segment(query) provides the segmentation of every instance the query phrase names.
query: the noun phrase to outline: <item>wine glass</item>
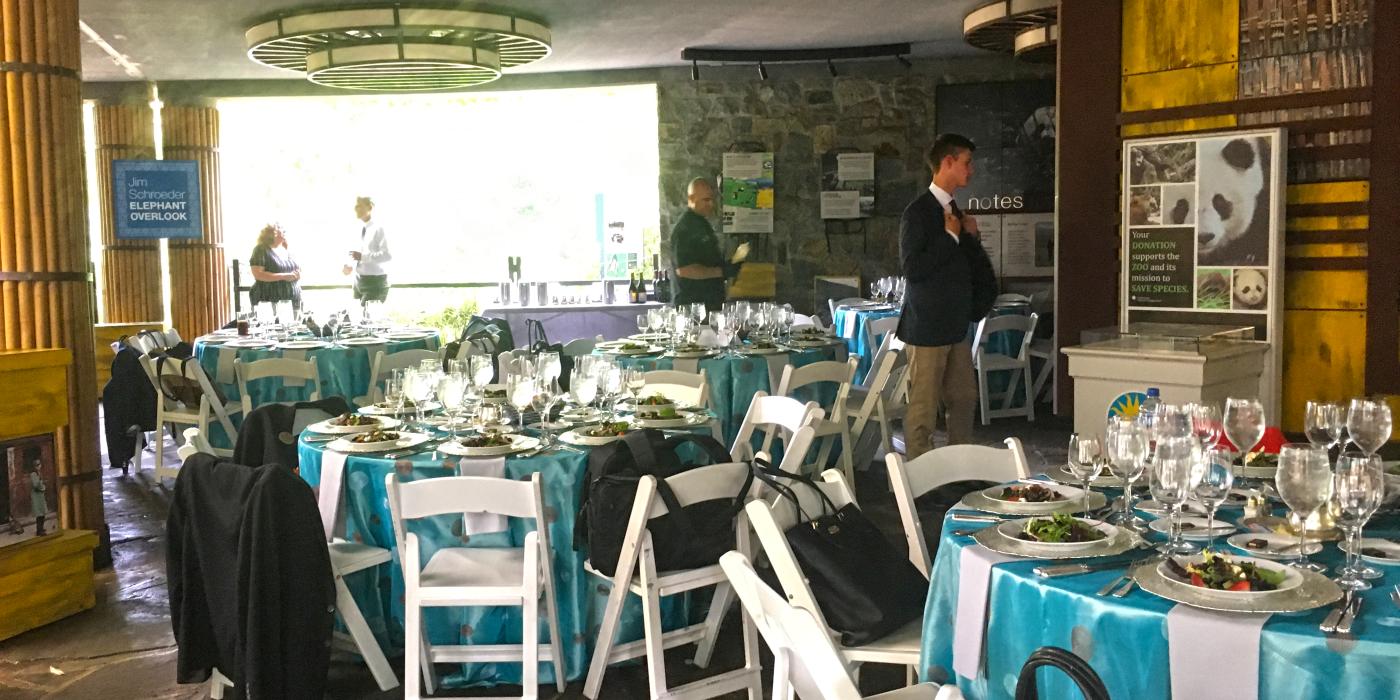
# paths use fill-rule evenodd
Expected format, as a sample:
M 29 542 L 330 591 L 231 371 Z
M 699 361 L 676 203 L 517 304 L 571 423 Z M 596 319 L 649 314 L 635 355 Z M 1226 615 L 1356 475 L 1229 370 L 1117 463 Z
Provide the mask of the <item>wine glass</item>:
M 1332 477 L 1326 449 L 1302 443 L 1290 443 L 1283 446 L 1279 454 L 1279 463 L 1276 479 L 1276 486 L 1280 497 L 1299 519 L 1299 554 L 1292 564 L 1295 568 L 1320 572 L 1326 568 L 1310 561 L 1305 553 L 1307 520 L 1320 508 L 1326 505 L 1331 495 Z
M 698 325 L 705 320 L 707 312 L 707 306 L 703 303 L 691 303 L 688 310 L 689 316 L 695 324 L 693 325 Z
M 538 386 L 537 379 L 532 374 L 523 372 L 512 372 L 509 376 L 507 382 L 507 396 L 511 405 L 517 409 L 521 428 L 525 428 L 526 424 L 525 412 L 533 405 Z
M 551 429 L 557 426 L 549 420 L 554 405 L 562 395 L 556 382 L 552 380 L 547 380 L 539 376 L 536 380 L 536 391 L 533 396 L 532 405 L 540 417 L 539 428 L 544 440 L 542 445 L 549 446 L 553 441 Z
M 1338 403 L 1315 401 L 1307 401 L 1305 412 L 1305 434 L 1309 443 L 1315 446 L 1330 449 L 1341 442 L 1345 422 L 1342 408 Z
M 536 375 L 542 383 L 547 384 L 558 380 L 562 373 L 562 361 L 559 352 L 549 351 L 544 351 L 537 354 L 535 360 L 535 367 Z
M 597 378 L 598 384 L 598 389 L 602 402 L 606 407 L 607 418 L 608 422 L 614 422 L 616 418 L 616 402 L 621 395 L 625 387 L 623 376 L 623 369 L 615 365 L 608 365 L 605 369 L 601 369 Z
M 457 372 L 450 372 L 441 375 L 438 380 L 436 391 L 437 398 L 442 404 L 448 419 L 447 425 L 451 438 L 455 440 L 457 436 L 457 430 L 460 420 L 459 415 L 467 384 L 467 379 L 464 374 Z
M 437 389 L 437 382 L 439 371 L 418 369 L 406 371 L 406 387 L 410 393 L 410 397 L 415 403 L 415 422 L 421 427 L 425 427 L 424 420 L 426 413 L 425 409 L 426 405 L 433 397 Z
M 575 367 L 570 378 L 570 394 L 574 402 L 581 408 L 590 406 L 597 396 L 598 384 L 595 376 L 583 367 Z
M 1103 457 L 1103 445 L 1099 438 L 1092 436 L 1083 436 L 1075 433 L 1070 437 L 1068 468 L 1069 472 L 1081 481 L 1083 490 L 1084 510 L 1086 518 L 1089 513 L 1090 482 L 1100 474 L 1104 466 Z
M 1124 481 L 1123 506 L 1121 511 L 1108 517 L 1108 522 L 1132 529 L 1139 529 L 1144 522 L 1132 512 L 1132 488 L 1138 478 L 1142 476 L 1145 469 L 1149 448 L 1148 432 L 1138 421 L 1115 418 L 1110 419 L 1108 430 L 1110 471 Z
M 636 321 L 639 332 L 645 334 L 649 332 L 651 327 L 651 313 L 637 314 Z
M 644 372 L 638 368 L 627 368 L 623 370 L 622 379 L 628 392 L 632 397 L 634 402 L 640 399 L 640 395 L 646 384 Z
M 1199 404 L 1189 404 L 1191 412 L 1192 430 L 1204 449 L 1211 450 L 1217 447 L 1223 432 L 1222 420 L 1219 409 L 1213 405 Z
M 1192 436 L 1166 437 L 1158 441 L 1156 452 L 1149 473 L 1149 489 L 1153 497 L 1166 508 L 1170 524 L 1168 541 L 1156 548 L 1164 554 L 1187 553 L 1194 552 L 1197 547 L 1183 540 L 1180 524 L 1181 510 L 1192 490 L 1191 482 L 1193 474 L 1195 457 L 1194 452 L 1200 448 L 1193 435 Z M 1213 521 L 1206 526 L 1212 528 Z
M 1209 522 L 1213 526 L 1217 509 L 1227 498 L 1233 484 L 1233 454 L 1228 450 L 1205 447 L 1200 454 L 1200 459 L 1197 463 L 1198 478 L 1192 478 L 1196 484 L 1192 492 L 1196 499 L 1206 506 L 1208 513 L 1207 517 Z M 1209 548 L 1214 550 L 1215 534 L 1212 530 Z
M 1372 577 L 1365 576 L 1365 568 L 1360 559 L 1360 545 L 1362 529 L 1381 504 L 1384 494 L 1384 480 L 1381 461 L 1378 456 L 1349 452 L 1339 456 L 1333 481 L 1333 495 L 1338 507 L 1337 522 L 1347 537 L 1346 564 L 1338 569 L 1338 585 L 1351 590 L 1365 590 L 1372 587 L 1366 579 L 1380 576 L 1379 571 Z
M 1224 414 L 1224 429 L 1225 435 L 1243 457 L 1243 466 L 1247 468 L 1251 452 L 1265 434 L 1265 419 L 1263 406 L 1259 400 L 1254 398 L 1230 398 L 1226 399 Z
M 1389 439 L 1392 428 L 1392 418 L 1389 406 L 1385 401 L 1366 399 L 1353 399 L 1350 403 L 1347 414 L 1346 424 L 1349 440 L 1368 456 L 1373 455 Z

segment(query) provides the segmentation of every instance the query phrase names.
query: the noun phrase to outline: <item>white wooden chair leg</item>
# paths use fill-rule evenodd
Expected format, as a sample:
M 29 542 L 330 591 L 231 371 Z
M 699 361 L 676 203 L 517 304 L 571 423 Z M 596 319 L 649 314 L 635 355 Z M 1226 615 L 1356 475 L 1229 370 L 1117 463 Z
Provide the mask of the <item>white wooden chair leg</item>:
M 840 436 L 841 442 L 841 466 L 847 483 L 854 489 L 855 480 L 854 477 L 854 470 L 855 466 L 853 456 L 852 447 L 852 443 L 855 439 L 850 430 L 848 430 Z
M 740 606 L 742 631 L 745 650 L 745 668 L 750 670 L 751 674 L 748 686 L 748 700 L 763 700 L 762 689 L 762 669 L 758 638 L 756 627 L 747 612 Z M 727 588 L 733 589 L 726 584 Z
M 914 666 L 906 666 L 906 686 L 912 686 L 917 682 Z
M 733 589 L 726 581 L 715 585 L 710 606 L 704 623 L 705 627 L 705 635 L 698 644 L 693 661 L 698 668 L 707 668 L 710 661 L 722 622 L 733 600 Z
M 232 688 L 234 684 L 215 667 L 212 671 L 209 683 L 209 690 L 211 699 L 216 700 L 221 700 L 224 696 L 225 688 Z
M 538 635 L 539 631 L 539 577 L 535 573 L 527 583 L 522 608 L 523 627 L 522 636 L 522 700 L 534 700 L 538 699 L 539 651 Z M 539 572 L 538 549 L 527 547 L 525 554 L 525 572 Z
M 421 630 L 421 608 L 410 598 L 406 596 L 405 621 L 405 646 L 404 650 L 405 672 L 403 683 L 405 700 L 419 700 L 422 696 L 420 674 L 420 669 L 426 674 L 427 670 L 421 663 L 424 651 Z
M 612 583 L 612 589 L 609 594 L 583 693 L 584 696 L 596 700 L 615 642 L 617 627 L 628 591 L 625 579 L 615 576 Z M 629 577 L 632 567 L 619 560 L 617 567 L 626 569 Z
M 544 586 L 544 593 L 542 605 L 546 613 L 556 688 L 559 693 L 564 693 L 567 682 L 564 664 L 564 656 L 556 603 L 558 599 L 555 593 L 552 579 L 546 579 Z M 551 556 L 550 552 L 544 552 L 541 556 Z
M 1033 421 L 1035 417 L 1035 396 L 1032 388 L 1034 384 L 1029 365 L 1024 369 L 1024 381 L 1026 388 L 1026 408 L 1028 420 Z
M 648 674 L 651 697 L 656 698 L 664 697 L 668 693 L 665 663 L 662 618 L 660 608 L 660 597 L 655 588 L 656 575 L 654 557 L 650 537 L 646 536 L 639 559 L 640 581 L 643 592 L 643 615 L 644 643 L 647 653 Z
M 420 625 L 419 633 L 420 647 L 419 660 L 423 675 L 425 692 L 430 695 L 436 692 L 439 682 L 431 655 L 431 647 L 426 628 Z M 419 617 L 421 622 L 421 608 Z
M 399 681 L 352 596 L 342 577 L 338 576 L 335 578 L 337 609 L 366 664 L 369 668 L 381 691 L 387 691 L 399 686 Z
M 981 417 L 982 425 L 986 426 L 990 424 L 990 402 L 985 371 L 979 368 L 978 370 L 979 400 L 981 411 Z

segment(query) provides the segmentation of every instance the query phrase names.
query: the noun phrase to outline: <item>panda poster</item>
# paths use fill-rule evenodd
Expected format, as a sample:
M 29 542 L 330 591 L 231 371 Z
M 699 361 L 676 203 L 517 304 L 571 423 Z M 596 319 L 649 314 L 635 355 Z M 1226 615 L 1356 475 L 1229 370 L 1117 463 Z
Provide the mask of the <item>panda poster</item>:
M 724 233 L 752 234 L 773 232 L 774 177 L 774 153 L 724 153 L 722 159 L 721 200 L 723 229 Z
M 1270 314 L 1281 286 L 1276 278 L 1283 202 L 1279 192 L 1281 131 L 1269 130 L 1205 134 L 1189 138 L 1146 139 L 1125 141 L 1123 215 L 1125 309 L 1146 309 L 1234 314 Z

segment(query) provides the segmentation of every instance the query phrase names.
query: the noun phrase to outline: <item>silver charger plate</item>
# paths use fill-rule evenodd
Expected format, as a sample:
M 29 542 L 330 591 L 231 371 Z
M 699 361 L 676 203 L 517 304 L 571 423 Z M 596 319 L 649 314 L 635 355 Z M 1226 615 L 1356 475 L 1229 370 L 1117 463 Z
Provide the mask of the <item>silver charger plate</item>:
M 989 498 L 981 490 L 970 492 L 963 498 L 958 507 L 998 514 L 1031 516 L 1050 515 L 1061 513 L 1072 514 L 1082 510 L 1084 502 L 1083 498 L 1076 498 L 1062 503 L 1057 507 L 1051 510 L 1031 512 L 1019 509 L 1012 505 Z M 1088 498 L 1090 510 L 1095 510 L 1107 506 L 1107 497 L 1101 493 L 1091 491 Z
M 1096 558 L 1121 554 L 1134 548 L 1139 540 L 1129 531 L 1121 529 L 1116 537 L 1107 541 L 1106 545 L 1060 553 L 1046 553 L 1043 549 L 1036 549 L 1036 543 L 1006 537 L 997 531 L 997 527 L 993 525 L 982 529 L 973 534 L 974 540 L 988 549 L 995 552 L 1016 557 L 1047 560 L 1066 560 Z
M 1207 591 L 1175 584 L 1164 577 L 1157 569 L 1158 562 L 1155 558 L 1146 563 L 1136 565 L 1131 570 L 1140 587 L 1145 591 L 1167 600 L 1203 609 L 1224 612 L 1255 613 L 1279 613 L 1307 611 L 1332 604 L 1341 599 L 1343 590 L 1323 574 L 1302 570 L 1303 582 L 1296 588 L 1249 600 L 1227 599 L 1212 595 Z
M 1056 482 L 1074 486 L 1082 486 L 1082 481 L 1071 473 L 1065 465 L 1057 465 L 1046 470 L 1046 475 Z M 1105 469 L 1099 476 L 1090 482 L 1090 488 L 1122 488 L 1124 484 L 1122 479 L 1112 474 Z

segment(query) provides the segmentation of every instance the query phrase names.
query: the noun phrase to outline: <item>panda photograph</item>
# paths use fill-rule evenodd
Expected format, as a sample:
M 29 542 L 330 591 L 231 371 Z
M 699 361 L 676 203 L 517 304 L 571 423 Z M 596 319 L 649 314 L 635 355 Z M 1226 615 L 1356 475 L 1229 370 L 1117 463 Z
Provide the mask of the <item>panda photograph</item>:
M 1199 265 L 1240 266 L 1267 266 L 1269 262 L 1271 188 L 1269 143 L 1264 137 L 1205 138 L 1198 142 L 1198 189 L 1196 205 L 1197 260 Z
M 1268 302 L 1268 288 L 1267 269 L 1258 269 L 1240 268 L 1233 271 L 1231 308 L 1235 310 L 1256 311 L 1265 310 Z

